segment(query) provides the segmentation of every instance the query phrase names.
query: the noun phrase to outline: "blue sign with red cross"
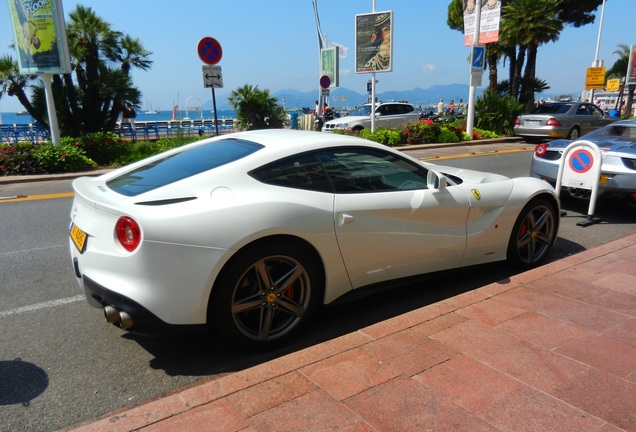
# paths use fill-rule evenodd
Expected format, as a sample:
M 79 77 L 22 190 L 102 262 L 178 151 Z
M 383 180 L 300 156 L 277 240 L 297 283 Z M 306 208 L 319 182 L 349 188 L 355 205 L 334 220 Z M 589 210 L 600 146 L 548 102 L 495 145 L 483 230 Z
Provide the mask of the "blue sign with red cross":
M 580 148 L 572 151 L 568 161 L 570 169 L 574 172 L 583 174 L 590 170 L 594 163 L 594 158 L 588 149 Z
M 211 65 L 215 65 L 221 60 L 223 51 L 219 42 L 215 39 L 211 37 L 205 37 L 199 41 L 197 49 L 198 54 L 202 61 L 207 64 Z

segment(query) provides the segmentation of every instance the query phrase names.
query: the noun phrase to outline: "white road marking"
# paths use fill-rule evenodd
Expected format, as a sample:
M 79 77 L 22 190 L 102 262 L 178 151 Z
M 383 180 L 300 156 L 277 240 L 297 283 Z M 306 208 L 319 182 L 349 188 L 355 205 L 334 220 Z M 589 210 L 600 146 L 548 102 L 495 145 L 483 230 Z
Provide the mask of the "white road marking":
M 0 311 L 0 318 L 2 318 L 13 315 L 49 308 L 62 305 L 76 302 L 81 301 L 85 299 L 85 295 L 78 295 L 74 296 L 45 302 L 27 306 L 17 308 L 4 311 Z

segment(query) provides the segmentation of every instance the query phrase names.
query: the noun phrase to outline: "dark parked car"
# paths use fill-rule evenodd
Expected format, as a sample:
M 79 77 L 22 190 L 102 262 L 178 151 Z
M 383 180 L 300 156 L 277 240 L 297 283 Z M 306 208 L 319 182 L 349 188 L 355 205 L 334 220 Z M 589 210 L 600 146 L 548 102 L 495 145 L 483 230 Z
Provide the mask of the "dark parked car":
M 547 103 L 540 105 L 529 114 L 518 116 L 515 121 L 514 132 L 517 136 L 521 136 L 527 141 L 550 138 L 566 138 L 574 141 L 581 136 L 617 120 L 604 113 L 599 107 L 591 103 L 575 102 L 557 102 L 555 103 Z

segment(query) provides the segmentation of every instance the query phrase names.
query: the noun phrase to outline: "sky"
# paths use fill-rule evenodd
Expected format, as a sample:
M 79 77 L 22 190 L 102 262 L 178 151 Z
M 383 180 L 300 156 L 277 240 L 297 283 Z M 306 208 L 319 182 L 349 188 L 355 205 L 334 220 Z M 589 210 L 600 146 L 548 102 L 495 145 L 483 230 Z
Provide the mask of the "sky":
M 319 45 L 312 0 L 81 0 L 62 0 L 65 17 L 79 4 L 90 7 L 114 29 L 140 39 L 147 50 L 151 51 L 152 68 L 148 71 L 133 70 L 133 82 L 142 92 L 142 108 L 169 110 L 175 103 L 183 107 L 191 96 L 205 103 L 212 100 L 212 90 L 203 86 L 202 63 L 197 51 L 198 42 L 205 37 L 216 38 L 224 52 L 219 63 L 223 78 L 223 88 L 214 90 L 217 102 L 239 87 L 248 84 L 274 93 L 280 90 L 319 91 L 320 85 Z M 355 15 L 393 10 L 393 72 L 376 73 L 376 92 L 469 83 L 469 48 L 464 46 L 462 33 L 450 29 L 446 23 L 449 0 L 317 0 L 321 29 L 327 40 L 348 48 L 346 58 L 340 60 L 340 86 L 364 94 L 371 74 L 354 73 Z M 551 88 L 540 95 L 545 98 L 562 94 L 579 95 L 584 87 L 586 70 L 597 57 L 609 69 L 619 57 L 614 52 L 619 44 L 636 45 L 636 0 L 606 0 L 601 29 L 601 7 L 597 12 L 596 22 L 580 28 L 565 27 L 558 41 L 541 46 L 538 52 L 537 77 L 546 81 Z M 8 2 L 0 0 L 0 55 L 16 53 L 9 46 L 13 41 Z M 23 110 L 16 97 L 4 96 L 0 100 L 0 113 Z M 601 36 L 596 57 L 599 28 Z

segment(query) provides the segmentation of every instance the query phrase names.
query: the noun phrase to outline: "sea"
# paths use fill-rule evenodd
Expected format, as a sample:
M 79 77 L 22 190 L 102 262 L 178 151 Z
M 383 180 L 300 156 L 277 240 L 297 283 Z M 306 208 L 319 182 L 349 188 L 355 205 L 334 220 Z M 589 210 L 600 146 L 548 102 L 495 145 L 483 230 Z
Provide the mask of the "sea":
M 33 118 L 28 114 L 9 112 L 0 112 L 0 124 L 6 125 L 17 124 L 30 124 L 34 123 Z M 135 121 L 138 122 L 164 121 L 172 119 L 172 110 L 167 111 L 159 111 L 155 114 L 147 114 L 144 112 L 138 112 Z M 177 111 L 175 119 L 183 119 L 187 118 L 195 120 L 203 119 L 206 120 L 214 120 L 214 112 L 210 111 L 190 111 L 186 113 L 185 110 Z M 232 110 L 221 110 L 217 112 L 217 120 L 228 119 L 236 119 L 236 113 Z

